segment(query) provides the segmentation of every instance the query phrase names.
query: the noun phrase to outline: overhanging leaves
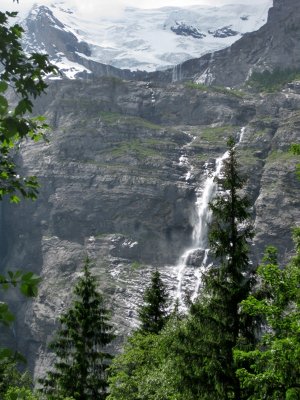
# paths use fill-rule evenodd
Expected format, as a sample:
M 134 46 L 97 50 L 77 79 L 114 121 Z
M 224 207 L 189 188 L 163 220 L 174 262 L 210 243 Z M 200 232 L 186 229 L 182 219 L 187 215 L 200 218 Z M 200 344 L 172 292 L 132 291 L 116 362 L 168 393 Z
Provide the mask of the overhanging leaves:
M 15 161 L 13 150 L 16 151 L 21 140 L 27 137 L 35 141 L 44 137 L 44 133 L 47 126 L 43 120 L 27 116 L 27 114 L 32 112 L 33 105 L 32 100 L 42 94 L 47 87 L 45 80 L 46 75 L 57 73 L 57 68 L 49 63 L 47 55 L 34 53 L 28 56 L 23 52 L 20 41 L 24 29 L 19 24 L 11 24 L 10 19 L 16 17 L 17 13 L 13 12 L 0 13 L 0 63 L 2 67 L 0 75 L 0 191 L 0 200 L 7 194 L 12 202 L 16 203 L 20 200 L 20 196 L 26 198 L 35 199 L 38 187 L 35 177 L 26 178 L 20 177 L 19 168 Z M 15 107 L 9 104 L 6 94 L 8 87 L 12 87 L 19 100 Z

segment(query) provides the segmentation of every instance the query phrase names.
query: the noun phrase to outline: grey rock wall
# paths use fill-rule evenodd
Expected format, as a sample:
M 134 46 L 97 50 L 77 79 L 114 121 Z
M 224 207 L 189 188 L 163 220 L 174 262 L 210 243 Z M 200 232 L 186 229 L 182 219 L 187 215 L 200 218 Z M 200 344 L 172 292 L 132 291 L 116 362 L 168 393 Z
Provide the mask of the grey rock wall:
M 288 153 L 289 144 L 300 140 L 300 95 L 290 88 L 277 94 L 255 96 L 251 95 L 239 96 L 229 91 L 221 93 L 210 90 L 197 90 L 181 84 L 167 85 L 154 83 L 128 81 L 112 78 L 103 78 L 86 81 L 53 81 L 46 96 L 36 105 L 36 113 L 45 113 L 53 129 L 49 135 L 49 143 L 23 143 L 19 159 L 28 173 L 37 175 L 41 184 L 39 199 L 33 203 L 23 201 L 17 205 L 3 204 L 1 225 L 2 249 L 2 268 L 21 268 L 35 271 L 43 278 L 38 297 L 32 301 L 26 301 L 15 294 L 8 294 L 17 316 L 13 344 L 28 357 L 30 368 L 39 376 L 51 361 L 46 348 L 55 328 L 57 316 L 70 303 L 70 293 L 87 254 L 94 262 L 93 271 L 112 308 L 117 334 L 124 337 L 136 324 L 136 311 L 151 270 L 159 268 L 172 296 L 177 285 L 175 264 L 181 253 L 189 246 L 195 217 L 196 188 L 202 188 L 208 168 L 214 169 L 214 160 L 224 152 L 228 135 L 238 136 L 241 128 L 245 127 L 244 139 L 239 146 L 239 157 L 242 169 L 248 177 L 247 190 L 253 202 L 253 215 L 257 233 L 252 253 L 254 264 L 260 260 L 265 245 L 272 244 L 279 248 L 282 260 L 288 258 L 293 248 L 290 232 L 291 227 L 300 222 L 300 184 L 295 175 L 296 158 Z M 193 167 L 190 179 L 186 181 L 187 167 L 178 161 L 183 154 Z

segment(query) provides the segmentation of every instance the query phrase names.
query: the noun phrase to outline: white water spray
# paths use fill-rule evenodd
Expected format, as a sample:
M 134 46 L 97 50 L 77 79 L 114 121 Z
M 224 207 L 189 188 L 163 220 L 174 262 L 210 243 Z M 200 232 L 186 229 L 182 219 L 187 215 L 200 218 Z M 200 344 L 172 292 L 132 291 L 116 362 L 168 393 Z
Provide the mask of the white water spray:
M 208 230 L 212 215 L 209 206 L 217 191 L 218 187 L 216 180 L 216 178 L 220 176 L 224 160 L 228 157 L 229 153 L 227 150 L 222 156 L 216 159 L 214 172 L 208 174 L 203 186 L 203 191 L 199 187 L 197 191 L 196 210 L 196 214 L 193 231 L 192 238 L 193 239 L 191 247 L 184 252 L 177 263 L 177 284 L 176 297 L 181 305 L 182 306 L 184 301 L 182 289 L 186 275 L 190 274 L 189 270 L 193 263 L 193 258 L 197 257 L 197 263 L 198 267 L 192 277 L 194 290 L 191 299 L 192 301 L 196 299 L 201 285 L 201 278 L 203 273 L 207 267 L 209 251 L 208 244 Z M 245 128 L 242 128 L 239 136 L 239 144 L 243 140 Z M 186 165 L 189 164 L 186 155 L 184 160 Z M 183 158 L 179 161 L 183 164 Z M 189 176 L 189 172 L 188 172 L 185 179 Z M 199 265 L 199 257 L 200 259 L 200 268 Z
M 182 78 L 182 64 L 177 64 L 176 66 L 175 64 L 172 70 L 172 81 L 173 83 L 176 82 L 180 81 Z
M 239 139 L 239 143 L 238 141 L 239 145 L 242 141 L 243 142 L 245 131 L 245 127 L 242 127 L 240 132 Z

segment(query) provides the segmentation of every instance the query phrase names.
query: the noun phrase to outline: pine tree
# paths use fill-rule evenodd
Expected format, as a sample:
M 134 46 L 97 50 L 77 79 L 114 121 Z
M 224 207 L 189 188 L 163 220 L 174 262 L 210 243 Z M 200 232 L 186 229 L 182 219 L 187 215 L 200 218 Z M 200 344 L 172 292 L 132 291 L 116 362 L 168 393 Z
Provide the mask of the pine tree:
M 202 380 L 201 398 L 230 399 L 241 399 L 240 385 L 235 373 L 235 367 L 233 357 L 233 349 L 239 341 L 244 340 L 247 344 L 254 340 L 254 321 L 249 317 L 246 321 L 244 316 L 240 313 L 240 302 L 248 296 L 252 281 L 251 264 L 249 258 L 249 242 L 253 235 L 253 229 L 250 222 L 250 215 L 249 211 L 250 203 L 247 197 L 241 193 L 245 182 L 239 174 L 235 148 L 233 139 L 228 140 L 228 157 L 224 162 L 223 174 L 218 180 L 221 189 L 221 193 L 210 205 L 213 215 L 213 221 L 210 231 L 210 247 L 215 259 L 213 265 L 203 276 L 203 290 L 198 300 L 191 308 L 192 319 L 190 329 L 198 332 L 199 350 L 200 366 L 197 372 L 200 383 Z
M 49 399 L 56 399 L 70 396 L 76 400 L 101 400 L 106 398 L 107 377 L 106 372 L 111 356 L 105 350 L 105 346 L 113 340 L 112 327 L 109 323 L 109 317 L 108 312 L 104 306 L 104 301 L 102 295 L 97 292 L 96 287 L 95 279 L 91 274 L 89 267 L 89 261 L 87 258 L 83 270 L 83 275 L 79 279 L 75 287 L 74 292 L 75 298 L 70 307 L 59 319 L 61 326 L 57 333 L 55 338 L 50 347 L 56 355 L 56 359 L 53 370 L 49 371 L 44 379 L 40 379 L 40 383 L 44 386 L 41 390 Z
M 143 305 L 139 311 L 139 319 L 141 323 L 141 330 L 146 333 L 159 333 L 163 327 L 166 322 L 167 318 L 167 314 L 168 296 L 165 286 L 161 279 L 159 271 L 152 272 L 151 280 L 151 284 L 146 289 L 143 298 Z
M 167 307 L 168 303 L 168 295 L 165 286 L 160 277 L 160 273 L 157 270 L 151 274 L 151 281 L 149 285 L 146 289 L 143 296 L 143 304 L 140 309 L 138 314 L 141 325 L 129 338 L 122 353 L 116 356 L 110 367 L 109 388 L 109 400 L 125 400 L 150 399 L 156 388 L 152 383 L 148 383 L 147 378 L 155 368 L 159 368 L 161 362 L 162 362 L 160 346 L 160 335 L 168 319 Z

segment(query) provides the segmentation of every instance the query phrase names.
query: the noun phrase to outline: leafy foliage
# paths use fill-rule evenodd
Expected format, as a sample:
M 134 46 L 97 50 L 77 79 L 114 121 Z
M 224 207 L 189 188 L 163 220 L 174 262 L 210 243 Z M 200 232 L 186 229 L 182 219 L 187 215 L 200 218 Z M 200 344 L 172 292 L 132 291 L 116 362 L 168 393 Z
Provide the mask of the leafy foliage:
M 110 382 L 108 400 L 137 400 L 144 399 L 144 386 L 142 382 L 145 382 L 146 377 L 149 372 L 149 366 L 151 365 L 153 369 L 159 362 L 156 358 L 160 353 L 156 351 L 157 341 L 157 334 L 144 334 L 136 331 L 129 339 L 124 349 L 123 353 L 115 357 L 110 368 L 110 373 L 109 384 Z
M 23 387 L 10 387 L 6 393 L 5 392 L 4 400 L 38 400 L 38 398 L 34 395 L 30 389 Z
M 26 198 L 35 199 L 37 195 L 38 184 L 35 177 L 20 177 L 15 156 L 22 140 L 28 138 L 35 141 L 44 136 L 44 132 L 47 127 L 43 117 L 29 117 L 28 114 L 33 112 L 33 99 L 42 94 L 47 87 L 44 79 L 48 74 L 56 73 L 57 69 L 49 63 L 47 56 L 35 53 L 27 56 L 22 49 L 20 40 L 24 29 L 19 24 L 13 24 L 11 20 L 18 14 L 14 12 L 0 12 L 0 146 L 0 201 L 7 195 L 12 203 L 20 202 L 20 195 Z M 0 274 L 0 288 L 6 290 L 10 287 L 18 287 L 23 295 L 31 297 L 37 295 L 37 286 L 40 280 L 36 275 L 30 272 L 10 271 L 6 275 Z M 0 354 L 1 367 L 12 362 L 23 360 L 21 356 L 8 349 L 1 349 Z M 7 325 L 11 324 L 14 319 L 13 315 L 9 310 L 8 305 L 0 302 L 0 323 Z M 14 94 L 14 99 L 10 104 L 9 100 Z
M 8 271 L 7 276 L 0 274 L 0 289 L 7 290 L 12 287 L 18 287 L 22 294 L 27 297 L 34 297 L 37 293 L 37 287 L 41 280 L 41 278 L 31 272 L 15 271 L 17 272 Z M 16 362 L 24 363 L 25 361 L 24 357 L 19 353 L 7 348 L 0 348 L 0 394 L 1 392 L 1 385 L 6 384 L 4 383 L 8 378 L 10 386 L 13 383 L 10 381 L 14 379 L 8 375 L 8 371 L 12 371 L 16 370 Z M 10 310 L 8 304 L 0 301 L 0 324 L 8 326 L 15 320 L 14 314 Z M 12 377 L 16 376 L 12 372 Z
M 20 41 L 23 32 L 23 28 L 19 25 L 10 23 L 10 18 L 16 17 L 17 12 L 0 12 L 0 62 L 1 66 L 0 79 L 0 200 L 7 194 L 12 202 L 16 202 L 20 201 L 19 194 L 26 198 L 36 199 L 38 184 L 35 177 L 20 177 L 14 154 L 23 138 L 29 138 L 35 141 L 44 136 L 44 132 L 47 127 L 43 117 L 28 117 L 26 113 L 32 113 L 33 109 L 33 99 L 42 94 L 48 86 L 45 82 L 45 78 L 48 74 L 55 73 L 58 69 L 49 63 L 47 55 L 35 53 L 27 56 L 22 49 Z M 12 88 L 18 100 L 16 105 L 9 104 L 8 99 Z
M 180 364 L 180 336 L 182 332 L 181 319 L 176 315 L 172 315 L 162 330 L 158 334 L 150 333 L 146 334 L 140 331 L 136 331 L 128 340 L 122 353 L 115 357 L 110 367 L 109 388 L 109 393 L 108 400 L 191 400 L 189 386 L 181 385 L 182 381 L 181 378 L 185 371 L 181 369 L 182 364 Z M 194 361 L 191 357 L 189 361 Z
M 290 149 L 291 153 L 295 155 L 300 156 L 300 144 L 292 144 Z M 296 173 L 299 180 L 300 178 L 300 163 L 298 165 L 297 163 L 296 169 Z
M 37 286 L 42 279 L 32 272 L 28 272 L 18 271 L 14 272 L 8 270 L 7 277 L 1 274 L 0 275 L 0 284 L 3 289 L 7 289 L 12 286 L 15 287 L 19 287 L 21 293 L 25 296 L 29 297 L 33 297 L 37 295 Z
M 267 398 L 276 399 L 300 399 L 300 339 L 299 332 L 300 310 L 300 228 L 296 228 L 293 233 L 296 246 L 296 255 L 286 267 L 281 269 L 277 262 L 276 249 L 272 248 L 267 249 L 262 265 L 258 269 L 258 274 L 261 280 L 260 290 L 254 295 L 250 296 L 242 302 L 243 309 L 248 315 L 261 316 L 265 321 L 263 334 L 256 348 L 250 351 L 236 350 L 235 355 L 237 362 L 244 362 L 248 363 L 248 368 L 240 368 L 237 372 L 243 387 L 251 391 L 250 400 L 255 400 Z
M 0 398 L 2 399 L 3 397 L 12 386 L 16 389 L 22 388 L 25 389 L 30 389 L 32 384 L 32 380 L 30 374 L 26 371 L 21 373 L 17 367 L 17 360 L 19 360 L 17 353 L 14 361 L 11 354 L 6 354 L 10 357 L 2 358 L 0 364 Z
M 0 288 L 7 290 L 11 287 L 19 287 L 21 293 L 28 297 L 33 297 L 37 295 L 37 287 L 41 280 L 38 276 L 31 272 L 26 272 L 18 271 L 14 272 L 12 271 L 8 271 L 7 276 L 0 274 Z M 8 305 L 2 302 L 0 304 L 0 323 L 6 325 L 10 325 L 14 320 L 14 315 L 10 311 Z M 0 354 L 0 360 L 1 358 L 1 352 Z
M 52 370 L 47 372 L 47 376 L 39 381 L 44 387 L 40 389 L 48 398 L 57 400 L 59 396 L 64 397 L 71 396 L 76 400 L 90 400 L 105 399 L 107 383 L 106 370 L 112 356 L 103 349 L 113 340 L 112 327 L 109 323 L 109 316 L 108 312 L 104 306 L 104 301 L 102 295 L 97 292 L 96 287 L 95 279 L 91 274 L 89 266 L 89 260 L 87 259 L 83 269 L 83 273 L 75 287 L 74 292 L 75 297 L 70 308 L 58 318 L 61 326 L 57 333 L 55 338 L 50 347 L 57 357 Z

